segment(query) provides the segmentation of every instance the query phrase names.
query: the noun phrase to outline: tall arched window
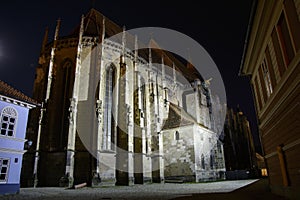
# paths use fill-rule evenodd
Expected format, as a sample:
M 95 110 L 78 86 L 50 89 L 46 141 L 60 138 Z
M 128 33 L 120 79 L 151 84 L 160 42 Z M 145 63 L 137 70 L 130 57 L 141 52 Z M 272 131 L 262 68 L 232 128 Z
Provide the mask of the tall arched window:
M 143 127 L 145 127 L 147 126 L 146 103 L 146 99 L 145 90 L 146 92 L 145 80 L 142 76 L 142 74 L 139 74 L 139 79 L 140 83 L 139 88 L 141 96 L 140 97 L 140 103 L 141 113 L 140 111 L 141 116 L 139 117 L 143 118 L 140 120 L 143 121 Z M 145 153 L 148 154 L 149 152 L 149 143 L 150 137 L 151 136 L 147 135 L 147 131 L 146 130 L 145 145 Z
M 113 89 L 115 84 L 115 80 L 116 70 L 115 68 L 112 64 L 106 71 L 105 90 L 105 96 L 104 115 L 104 125 L 103 144 L 103 149 L 106 150 L 114 150 L 114 145 L 111 144 L 114 143 L 115 135 L 114 125 L 113 112 L 113 101 L 114 103 L 113 94 Z
M 205 169 L 205 161 L 203 153 L 201 156 L 201 165 L 202 169 Z
M 175 133 L 175 140 L 179 140 L 179 132 L 177 130 Z
M 66 59 L 63 64 L 62 71 L 63 69 L 62 84 L 62 93 L 61 97 L 62 109 L 61 117 L 62 115 L 61 121 L 60 139 L 59 142 L 60 147 L 64 147 L 65 143 L 67 140 L 67 134 L 69 126 L 69 112 L 70 102 L 70 98 L 72 98 L 73 87 L 74 79 L 74 64 L 68 59 Z
M 17 119 L 18 115 L 16 109 L 15 109 L 12 107 L 6 107 L 2 110 L 1 115 L 1 130 L 0 134 L 5 136 L 9 136 L 11 137 L 15 136 L 15 132 Z
M 214 160 L 214 156 L 212 153 L 210 156 L 210 168 L 213 169 L 214 167 L 214 163 L 215 165 Z
M 145 117 L 146 109 L 146 105 L 145 90 L 145 82 L 144 78 L 140 76 L 140 83 L 141 99 L 141 111 L 142 109 L 141 116 L 143 118 L 147 118 Z M 146 126 L 146 120 L 144 120 L 144 126 Z

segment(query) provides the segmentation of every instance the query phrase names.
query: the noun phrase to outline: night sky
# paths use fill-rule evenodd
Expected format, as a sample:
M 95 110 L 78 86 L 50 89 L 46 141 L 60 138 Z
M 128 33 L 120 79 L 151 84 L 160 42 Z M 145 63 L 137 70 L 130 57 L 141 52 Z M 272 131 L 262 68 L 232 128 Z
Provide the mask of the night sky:
M 228 104 L 231 107 L 236 108 L 237 104 L 248 118 L 255 137 L 255 141 L 258 141 L 256 120 L 251 89 L 250 88 L 248 77 L 242 77 L 238 76 L 250 15 L 252 0 L 246 0 L 240 1 L 236 0 L 230 1 L 219 0 L 207 1 L 198 1 L 196 6 L 195 1 L 168 1 L 164 0 L 142 1 L 130 0 L 126 1 L 100 0 L 90 1 L 92 0 L 46 0 L 42 1 L 30 0 L 23 1 L 12 0 L 1 2 L 0 11 L 0 79 L 6 82 L 31 97 L 34 82 L 35 68 L 37 66 L 39 53 L 44 33 L 46 27 L 49 27 L 49 40 L 52 40 L 57 19 L 62 18 L 60 36 L 69 34 L 80 22 L 81 15 L 87 13 L 92 6 L 114 22 L 121 26 L 125 25 L 127 29 L 142 27 L 160 27 L 172 29 L 180 32 L 192 38 L 202 45 L 210 55 L 220 70 L 225 86 Z

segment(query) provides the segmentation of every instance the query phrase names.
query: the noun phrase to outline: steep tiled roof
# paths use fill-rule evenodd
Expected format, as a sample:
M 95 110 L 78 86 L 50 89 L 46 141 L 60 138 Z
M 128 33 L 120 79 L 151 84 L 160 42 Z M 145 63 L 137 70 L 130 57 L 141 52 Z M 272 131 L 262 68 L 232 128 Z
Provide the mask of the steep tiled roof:
M 109 37 L 119 33 L 122 32 L 122 28 L 109 19 L 104 16 L 103 14 L 96 10 L 92 8 L 85 16 L 84 21 L 84 35 L 87 36 L 101 36 L 102 32 L 102 26 L 103 18 L 105 18 L 105 35 Z M 79 33 L 80 25 L 80 23 L 71 34 L 72 35 L 76 35 L 76 37 Z
M 176 105 L 170 102 L 169 107 L 169 112 L 168 117 L 164 123 L 164 124 L 162 129 L 164 130 L 168 129 L 177 128 L 183 126 L 195 124 L 198 124 L 194 118 L 183 109 Z
M 27 96 L 18 90 L 15 89 L 11 86 L 1 80 L 0 81 L 0 95 L 2 95 L 18 100 L 23 102 L 28 103 L 35 105 L 38 105 L 38 102 L 31 98 Z
M 103 14 L 96 10 L 92 8 L 85 16 L 84 21 L 84 36 L 101 36 L 103 27 L 102 28 L 103 18 L 105 18 L 105 38 L 108 38 L 112 36 L 122 32 L 124 30 L 120 26 L 104 16 Z M 184 77 L 190 82 L 198 78 L 203 81 L 203 79 L 197 70 L 189 63 L 187 66 L 180 61 L 171 53 L 167 51 L 163 51 L 159 45 L 152 38 L 150 42 L 152 49 L 152 63 L 161 63 L 161 56 L 164 55 L 164 64 L 172 67 L 174 62 L 177 71 L 181 72 Z M 134 36 L 127 33 L 126 36 L 126 45 L 129 46 L 134 47 L 134 40 L 135 42 Z M 143 58 L 148 61 L 149 56 L 148 53 L 149 53 L 147 48 L 139 49 L 139 55 Z M 69 36 L 71 37 L 78 36 L 80 27 L 80 23 Z M 139 40 L 139 44 L 141 44 L 145 47 L 149 44 L 143 44 Z M 122 39 L 117 37 L 113 39 L 115 40 Z

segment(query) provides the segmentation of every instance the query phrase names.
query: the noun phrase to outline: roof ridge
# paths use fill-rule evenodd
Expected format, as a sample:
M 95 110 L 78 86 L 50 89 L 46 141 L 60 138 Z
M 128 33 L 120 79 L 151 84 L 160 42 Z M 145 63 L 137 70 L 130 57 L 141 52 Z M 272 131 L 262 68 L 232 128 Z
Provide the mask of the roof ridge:
M 90 34 L 95 35 L 99 35 L 102 33 L 98 31 L 101 31 L 102 27 L 98 27 L 102 25 L 102 19 L 105 18 L 105 31 L 107 35 L 107 36 L 111 36 L 121 32 L 122 30 L 122 28 L 117 24 L 111 20 L 99 11 L 94 8 L 91 8 L 88 12 L 84 14 L 84 36 L 85 34 L 89 35 Z M 78 24 L 71 32 L 69 35 L 71 35 L 78 34 L 80 26 L 80 24 Z M 98 29 L 96 30 L 92 30 L 95 28 Z M 96 27 L 92 27 L 92 26 L 96 26 Z M 97 28 L 101 28 L 101 29 L 97 30 L 99 29 Z M 96 21 L 93 20 L 95 19 Z
M 38 105 L 38 102 L 30 97 L 29 97 L 23 93 L 19 90 L 16 89 L 7 83 L 1 80 L 0 81 L 0 94 L 4 95 L 8 97 L 14 98 L 14 99 L 22 101 L 36 105 Z
M 175 112 L 179 115 L 181 116 L 181 118 L 192 122 L 198 124 L 195 118 L 187 112 L 181 107 L 171 102 L 170 103 L 170 104 Z M 185 115 L 182 115 L 183 114 Z

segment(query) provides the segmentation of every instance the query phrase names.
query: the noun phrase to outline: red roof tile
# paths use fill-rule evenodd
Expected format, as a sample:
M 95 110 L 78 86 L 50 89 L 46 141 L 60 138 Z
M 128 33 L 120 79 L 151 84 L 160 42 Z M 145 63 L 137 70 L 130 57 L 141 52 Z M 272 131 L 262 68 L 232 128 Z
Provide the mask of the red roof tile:
M 26 103 L 29 103 L 34 105 L 38 105 L 38 102 L 31 98 L 27 96 L 18 90 L 13 88 L 13 87 L 9 85 L 1 80 L 0 81 L 0 94 L 8 97 L 13 98 L 17 100 L 22 101 Z

